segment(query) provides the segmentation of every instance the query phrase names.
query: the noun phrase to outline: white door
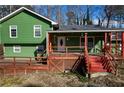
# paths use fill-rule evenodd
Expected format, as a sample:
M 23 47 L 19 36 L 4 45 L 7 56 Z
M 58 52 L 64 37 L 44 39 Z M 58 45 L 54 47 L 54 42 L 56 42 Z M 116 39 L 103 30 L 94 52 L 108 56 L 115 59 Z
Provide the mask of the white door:
M 65 50 L 65 37 L 58 37 L 58 51 L 64 52 Z

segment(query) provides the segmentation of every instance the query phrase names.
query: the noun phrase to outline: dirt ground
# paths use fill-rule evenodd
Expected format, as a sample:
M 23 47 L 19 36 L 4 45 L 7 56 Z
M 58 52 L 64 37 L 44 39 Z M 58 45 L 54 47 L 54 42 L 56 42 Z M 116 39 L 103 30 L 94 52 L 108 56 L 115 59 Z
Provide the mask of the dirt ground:
M 106 76 L 101 76 L 93 78 L 89 80 L 85 77 L 77 75 L 78 74 L 68 73 L 66 74 L 62 73 L 58 73 L 42 72 L 35 73 L 37 72 L 33 73 L 32 73 L 25 75 L 19 75 L 14 77 L 12 76 L 8 76 L 7 78 L 7 76 L 3 78 L 2 76 L 0 79 L 0 86 L 3 87 L 123 87 L 124 85 L 124 77 L 123 75 L 119 76 L 115 76 L 111 74 Z

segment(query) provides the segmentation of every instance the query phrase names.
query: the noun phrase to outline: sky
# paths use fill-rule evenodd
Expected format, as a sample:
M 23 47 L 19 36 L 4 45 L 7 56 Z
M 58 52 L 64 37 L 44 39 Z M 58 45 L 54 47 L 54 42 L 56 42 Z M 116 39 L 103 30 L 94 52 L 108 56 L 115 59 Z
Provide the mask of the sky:
M 93 5 L 89 6 L 93 8 L 91 8 L 92 10 L 91 9 L 92 13 L 91 12 L 92 16 L 92 20 L 95 24 L 96 23 L 98 22 L 97 17 L 98 16 L 103 12 L 103 6 L 101 5 Z M 67 19 L 66 12 L 67 14 L 67 6 L 69 5 L 61 5 L 61 8 L 63 15 L 64 18 Z M 86 11 L 86 5 L 79 5 L 83 7 L 83 11 Z M 35 8 L 37 9 L 41 6 L 38 5 L 36 5 Z M 53 16 L 53 21 L 55 19 Z M 36 9 L 35 11 L 37 11 Z M 42 14 L 41 12 L 40 14 Z

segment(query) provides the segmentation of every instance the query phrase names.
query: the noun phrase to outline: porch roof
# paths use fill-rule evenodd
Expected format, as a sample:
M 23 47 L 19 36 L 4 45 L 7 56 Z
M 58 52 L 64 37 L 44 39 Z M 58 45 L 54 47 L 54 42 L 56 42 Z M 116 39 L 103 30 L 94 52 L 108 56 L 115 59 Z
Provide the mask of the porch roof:
M 52 31 L 48 31 L 48 33 L 75 33 L 88 32 L 96 32 L 94 33 L 99 32 L 97 33 L 102 32 L 124 32 L 124 29 L 113 29 L 103 30 L 99 29 L 101 30 L 60 30 Z

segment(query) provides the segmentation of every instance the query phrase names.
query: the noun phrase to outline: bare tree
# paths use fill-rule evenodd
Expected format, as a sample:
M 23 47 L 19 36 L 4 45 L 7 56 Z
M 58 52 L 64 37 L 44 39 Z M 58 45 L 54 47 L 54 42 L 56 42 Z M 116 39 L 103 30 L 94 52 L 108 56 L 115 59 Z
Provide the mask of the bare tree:
M 42 15 L 47 17 L 47 6 L 45 5 L 34 5 L 33 7 L 33 11 L 34 11 Z
M 98 26 L 102 27 L 103 25 L 104 20 L 105 22 L 106 16 L 104 12 L 104 6 L 102 5 L 98 6 L 94 6 L 93 15 L 94 16 L 97 18 L 98 22 Z
M 9 14 L 10 12 L 10 10 L 9 5 L 1 5 L 0 8 L 0 18 L 1 18 Z
M 115 7 L 113 15 L 112 19 L 113 17 L 113 20 L 116 20 L 119 24 L 119 28 L 121 28 L 123 23 L 124 23 L 123 20 L 124 22 L 124 6 L 122 5 L 115 5 L 117 6 L 113 6 Z
M 32 6 L 30 5 L 9 5 L 10 11 L 10 13 L 20 8 L 21 7 L 25 7 L 31 10 L 32 10 Z
M 68 25 L 72 25 L 76 24 L 76 17 L 74 12 L 72 11 L 68 11 L 67 13 L 68 21 Z
M 86 9 L 85 9 L 85 6 L 81 6 L 81 5 L 70 5 L 70 6 L 67 6 L 67 13 L 66 14 L 68 18 L 68 22 L 70 20 L 69 17 L 71 18 L 71 20 L 73 20 L 74 23 L 71 24 L 82 25 L 83 24 L 83 20 L 85 16 L 85 13 L 86 13 Z M 72 14 L 73 14 L 73 17 L 72 17 Z M 72 18 L 74 18 L 72 19 Z M 71 15 L 70 15 L 71 14 Z M 70 16 L 69 16 L 70 15 Z M 72 18 L 71 17 L 72 17 Z
M 113 15 L 115 7 L 111 5 L 107 6 L 105 6 L 104 9 L 105 14 L 107 19 L 107 23 L 106 28 L 110 27 L 109 26 L 109 23 Z

